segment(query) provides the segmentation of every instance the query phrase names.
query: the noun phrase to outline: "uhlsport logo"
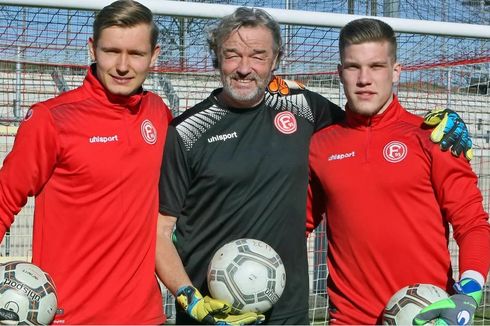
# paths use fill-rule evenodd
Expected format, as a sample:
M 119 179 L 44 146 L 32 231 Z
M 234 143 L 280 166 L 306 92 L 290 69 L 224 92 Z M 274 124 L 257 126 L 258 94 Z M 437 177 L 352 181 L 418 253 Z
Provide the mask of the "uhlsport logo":
M 141 133 L 143 137 L 144 140 L 149 144 L 155 144 L 157 140 L 157 133 L 156 129 L 153 125 L 150 120 L 144 120 L 141 125 Z
M 275 127 L 281 132 L 285 134 L 290 134 L 294 133 L 297 129 L 297 124 L 295 116 L 290 112 L 289 111 L 285 111 L 277 114 L 274 120 Z
M 383 150 L 383 155 L 385 159 L 389 162 L 393 163 L 397 163 L 401 161 L 406 157 L 408 150 L 407 146 L 403 143 L 399 141 L 392 141 L 385 145 L 385 146 Z
M 238 136 L 237 132 L 235 130 L 234 132 L 225 134 L 217 135 L 208 138 L 208 143 L 214 143 L 212 142 L 222 141 L 224 142 L 230 139 L 237 138 Z
M 118 136 L 119 135 L 114 135 L 112 136 L 93 136 L 89 138 L 89 143 L 106 143 L 117 142 L 119 141 Z
M 341 160 L 348 158 L 352 158 L 356 156 L 355 150 L 351 152 L 338 154 L 333 154 L 328 157 L 328 161 Z

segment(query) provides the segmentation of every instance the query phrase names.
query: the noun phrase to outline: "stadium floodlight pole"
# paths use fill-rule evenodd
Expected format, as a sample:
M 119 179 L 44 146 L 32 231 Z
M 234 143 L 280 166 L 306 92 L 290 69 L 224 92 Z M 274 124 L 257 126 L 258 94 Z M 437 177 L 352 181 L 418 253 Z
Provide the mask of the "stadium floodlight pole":
M 406 33 L 425 34 L 488 39 L 490 35 L 490 26 L 471 24 L 408 19 L 376 16 L 376 18 L 384 21 L 392 26 L 395 31 Z M 156 14 L 200 18 L 220 18 L 233 12 L 238 6 L 234 5 L 217 4 L 164 0 L 138 0 Z M 352 20 L 367 16 L 295 10 L 268 8 L 262 8 L 270 13 L 278 22 L 293 25 L 332 27 L 342 27 Z M 56 0 L 0 0 L 0 5 L 8 5 L 42 7 L 50 7 L 72 9 L 98 10 L 112 2 L 112 0 L 66 0 L 62 1 Z

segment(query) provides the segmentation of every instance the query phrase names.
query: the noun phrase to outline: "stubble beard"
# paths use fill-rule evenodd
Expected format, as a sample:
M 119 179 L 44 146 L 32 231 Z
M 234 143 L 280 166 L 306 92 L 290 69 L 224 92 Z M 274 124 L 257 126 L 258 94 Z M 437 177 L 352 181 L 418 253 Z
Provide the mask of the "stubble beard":
M 232 84 L 232 80 L 241 79 L 235 75 L 231 75 L 225 76 L 222 73 L 223 92 L 236 103 L 259 102 L 263 99 L 267 85 L 271 77 L 272 73 L 271 73 L 266 80 L 261 78 L 255 74 L 251 75 L 246 78 L 247 79 L 255 81 L 256 85 L 255 89 L 250 91 L 246 93 L 241 92 L 233 88 Z

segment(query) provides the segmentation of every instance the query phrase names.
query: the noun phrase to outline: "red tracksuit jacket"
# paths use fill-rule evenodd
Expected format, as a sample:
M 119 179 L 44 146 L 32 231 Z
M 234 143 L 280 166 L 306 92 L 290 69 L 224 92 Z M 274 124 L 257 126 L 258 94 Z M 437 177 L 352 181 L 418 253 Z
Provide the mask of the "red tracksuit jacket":
M 144 91 L 128 98 L 106 94 L 91 68 L 81 87 L 33 106 L 20 126 L 13 148 L 0 171 L 0 238 L 10 226 L 14 217 L 25 204 L 28 196 L 35 196 L 33 248 L 32 261 L 53 277 L 58 293 L 58 312 L 53 323 L 80 324 L 133 324 L 140 323 L 159 324 L 165 321 L 160 290 L 155 277 L 155 251 L 159 172 L 168 123 L 171 117 L 169 110 L 158 95 Z
M 482 204 L 482 197 L 477 185 L 477 177 L 464 157 L 455 158 L 448 152 L 443 152 L 429 140 L 430 130 L 421 129 L 422 119 L 406 111 L 395 97 L 389 108 L 382 114 L 369 118 L 348 112 L 346 123 L 338 125 L 333 125 L 314 134 L 310 148 L 310 181 L 308 223 L 310 230 L 321 218 L 322 213 L 326 212 L 328 251 L 327 261 L 329 270 L 327 287 L 331 305 L 330 317 L 333 324 L 380 324 L 383 310 L 390 297 L 400 288 L 413 283 L 431 283 L 449 291 L 453 282 L 448 243 L 449 223 L 454 228 L 454 236 L 460 248 L 459 271 L 476 270 L 486 277 L 490 261 L 490 228 Z

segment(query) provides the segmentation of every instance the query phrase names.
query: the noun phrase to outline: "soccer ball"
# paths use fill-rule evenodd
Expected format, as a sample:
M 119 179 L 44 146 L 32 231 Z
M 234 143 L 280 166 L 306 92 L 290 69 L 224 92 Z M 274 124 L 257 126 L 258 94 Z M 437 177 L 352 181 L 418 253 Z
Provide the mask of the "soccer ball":
M 27 262 L 18 261 L 15 261 L 0 265 L 0 308 L 12 311 L 18 314 L 19 318 L 19 324 L 50 324 L 54 317 L 57 307 L 57 296 L 54 284 L 50 276 L 35 265 Z
M 383 325 L 412 325 L 413 318 L 419 313 L 421 309 L 435 302 L 448 297 L 448 294 L 442 289 L 436 286 L 429 284 L 413 284 L 405 287 L 396 292 L 391 298 L 385 308 L 383 318 Z
M 208 287 L 212 297 L 228 302 L 235 308 L 245 312 L 253 312 L 262 313 L 270 309 L 279 299 L 283 292 L 286 282 L 286 275 L 284 266 L 280 257 L 273 248 L 264 242 L 254 239 L 239 239 L 226 244 L 215 253 L 209 265 L 207 277 Z

